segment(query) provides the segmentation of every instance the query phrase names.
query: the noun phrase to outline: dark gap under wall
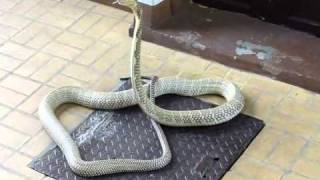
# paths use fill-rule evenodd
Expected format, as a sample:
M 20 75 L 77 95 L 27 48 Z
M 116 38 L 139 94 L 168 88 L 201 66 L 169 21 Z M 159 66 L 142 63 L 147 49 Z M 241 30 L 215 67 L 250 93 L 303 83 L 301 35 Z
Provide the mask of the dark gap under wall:
M 284 25 L 288 27 L 296 29 L 316 35 L 320 37 L 320 15 L 319 11 L 320 7 L 320 1 L 316 0 L 193 0 L 193 2 L 209 7 L 235 12 L 243 13 L 248 15 L 254 17 L 276 24 Z

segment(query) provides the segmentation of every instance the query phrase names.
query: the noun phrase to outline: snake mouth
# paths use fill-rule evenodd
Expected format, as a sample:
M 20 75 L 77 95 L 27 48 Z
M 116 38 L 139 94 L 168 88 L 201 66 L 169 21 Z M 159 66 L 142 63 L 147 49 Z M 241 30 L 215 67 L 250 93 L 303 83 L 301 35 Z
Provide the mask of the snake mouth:
M 120 1 L 119 0 L 115 0 L 112 4 L 120 4 Z

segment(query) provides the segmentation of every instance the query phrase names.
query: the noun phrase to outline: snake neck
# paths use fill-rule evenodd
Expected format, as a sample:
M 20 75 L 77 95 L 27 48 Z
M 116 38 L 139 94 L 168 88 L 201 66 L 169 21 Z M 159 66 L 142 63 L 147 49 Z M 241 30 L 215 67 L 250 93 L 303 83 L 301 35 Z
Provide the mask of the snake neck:
M 132 87 L 134 91 L 134 93 L 140 105 L 144 110 L 147 98 L 146 92 L 144 91 L 142 82 L 141 77 L 141 60 L 140 62 L 141 46 L 142 26 L 142 10 L 141 8 L 138 4 L 134 10 L 133 8 L 133 12 L 135 19 L 135 26 L 133 36 L 132 46 L 131 55 L 131 79 Z

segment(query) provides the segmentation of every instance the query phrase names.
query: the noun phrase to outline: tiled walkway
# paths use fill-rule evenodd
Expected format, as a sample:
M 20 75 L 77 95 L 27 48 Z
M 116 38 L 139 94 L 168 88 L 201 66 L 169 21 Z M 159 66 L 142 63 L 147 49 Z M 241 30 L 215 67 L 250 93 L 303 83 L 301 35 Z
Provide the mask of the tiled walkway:
M 37 109 L 39 102 L 44 95 L 54 88 L 69 85 L 87 87 L 98 90 L 108 90 L 116 84 L 119 77 L 128 76 L 130 39 L 127 35 L 127 30 L 132 17 L 127 13 L 84 0 L 65 0 L 61 2 L 54 0 L 0 0 L 0 179 L 47 179 L 42 175 L 27 168 L 26 164 L 35 156 L 39 154 L 51 141 L 44 131 L 37 117 Z M 256 75 L 236 70 L 192 56 L 148 43 L 143 44 L 143 71 L 147 74 L 156 74 L 160 76 L 175 75 L 192 78 L 207 77 L 231 79 L 240 86 L 246 97 L 247 105 L 245 113 L 262 119 L 267 123 L 266 127 L 227 175 L 224 179 L 258 179 L 275 180 L 280 179 L 287 180 L 320 179 L 320 96 L 293 86 Z M 71 130 L 92 111 L 85 108 L 69 105 L 61 108 L 58 113 L 66 126 Z M 207 100 L 219 102 L 217 98 L 207 98 Z

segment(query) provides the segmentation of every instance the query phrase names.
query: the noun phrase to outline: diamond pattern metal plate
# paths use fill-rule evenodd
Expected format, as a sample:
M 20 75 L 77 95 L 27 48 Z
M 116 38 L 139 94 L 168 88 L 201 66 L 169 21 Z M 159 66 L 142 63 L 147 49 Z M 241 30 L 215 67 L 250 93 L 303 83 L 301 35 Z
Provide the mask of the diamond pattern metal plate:
M 173 156 L 171 163 L 164 168 L 156 171 L 137 173 L 125 173 L 89 178 L 80 177 L 72 173 L 60 149 L 56 146 L 51 147 L 30 163 L 30 167 L 55 179 L 72 180 L 94 179 L 99 180 L 111 180 L 120 179 L 141 180 L 145 179 L 168 180 L 194 180 L 205 179 L 212 180 L 221 179 L 223 176 L 240 156 L 264 126 L 263 121 L 241 114 L 229 122 L 215 126 L 208 127 L 178 128 L 162 126 L 167 137 Z M 161 154 L 161 148 L 155 132 L 147 116 L 140 110 L 138 106 L 113 111 L 103 110 L 98 110 L 94 112 L 77 128 L 72 132 L 72 136 L 80 148 L 81 156 L 86 160 L 92 160 L 116 158 L 125 158 L 148 159 L 159 157 Z M 173 110 L 186 110 L 208 108 L 214 106 L 195 98 L 172 95 L 166 95 L 156 99 L 156 103 L 162 107 Z M 130 88 L 130 84 L 127 80 L 117 90 L 121 90 Z

